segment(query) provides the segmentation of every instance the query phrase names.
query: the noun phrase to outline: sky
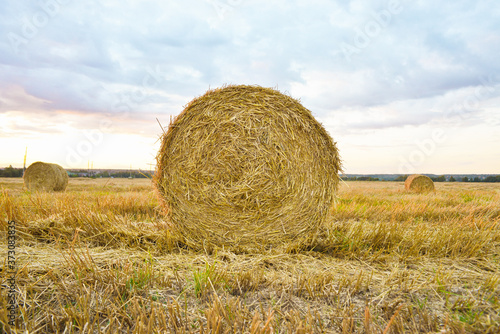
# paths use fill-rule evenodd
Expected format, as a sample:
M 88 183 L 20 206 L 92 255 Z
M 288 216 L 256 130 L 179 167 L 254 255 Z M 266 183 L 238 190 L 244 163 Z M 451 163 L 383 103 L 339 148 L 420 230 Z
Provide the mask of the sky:
M 337 144 L 346 174 L 409 173 L 456 174 L 475 173 L 500 174 L 500 4 L 497 0 L 444 1 L 376 0 L 333 1 L 321 0 L 272 0 L 96 1 L 50 0 L 30 1 L 2 0 L 0 4 L 0 166 L 21 167 L 27 149 L 27 164 L 39 161 L 57 163 L 66 168 L 116 168 L 154 170 L 162 129 L 194 98 L 225 84 L 248 84 L 274 88 L 299 100 L 327 130 Z

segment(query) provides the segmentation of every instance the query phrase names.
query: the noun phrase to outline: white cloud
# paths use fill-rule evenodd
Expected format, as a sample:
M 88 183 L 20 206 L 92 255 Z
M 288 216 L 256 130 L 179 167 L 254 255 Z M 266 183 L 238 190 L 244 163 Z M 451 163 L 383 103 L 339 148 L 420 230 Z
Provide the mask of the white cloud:
M 75 130 L 96 127 L 99 119 L 111 117 L 117 126 L 109 134 L 156 135 L 156 118 L 163 119 L 179 113 L 184 105 L 207 89 L 229 83 L 257 84 L 278 88 L 301 100 L 331 132 L 357 143 L 378 143 L 384 147 L 393 138 L 392 131 L 401 131 L 400 143 L 411 143 L 413 138 L 420 138 L 433 127 L 455 127 L 484 130 L 498 115 L 500 65 L 497 60 L 500 49 L 500 8 L 491 1 L 477 2 L 471 0 L 436 4 L 430 1 L 391 0 L 336 2 L 321 0 L 274 1 L 254 0 L 127 1 L 85 2 L 54 0 L 50 2 L 23 2 L 8 0 L 0 3 L 0 114 L 27 118 L 15 125 L 5 120 L 0 130 L 22 136 L 36 132 L 29 120 L 38 120 L 47 129 L 71 128 Z M 355 171 L 373 172 L 350 153 L 353 148 L 345 141 L 345 156 L 350 157 L 347 165 Z M 392 165 L 391 149 L 384 150 L 378 168 L 393 172 Z M 341 46 L 349 44 L 357 49 L 348 58 Z M 454 117 L 443 117 L 461 106 L 465 110 Z M 468 155 L 453 155 L 459 167 Z M 471 136 L 471 147 L 483 144 Z M 473 100 L 478 89 L 484 90 L 479 99 Z M 477 162 L 478 169 L 486 164 Z

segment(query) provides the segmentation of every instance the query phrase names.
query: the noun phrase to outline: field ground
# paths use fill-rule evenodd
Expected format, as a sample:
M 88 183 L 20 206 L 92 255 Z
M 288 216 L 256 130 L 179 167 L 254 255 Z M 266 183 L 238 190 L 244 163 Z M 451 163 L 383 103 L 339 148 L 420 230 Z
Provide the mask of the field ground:
M 315 241 L 299 249 L 287 247 L 244 253 L 235 248 L 197 250 L 187 249 L 172 232 L 160 211 L 149 179 L 71 179 L 66 193 L 40 194 L 24 192 L 21 179 L 0 179 L 0 259 L 6 259 L 8 220 L 16 221 L 16 283 L 19 306 L 17 331 L 7 325 L 7 260 L 3 261 L 0 300 L 0 332 L 15 333 L 268 333 L 500 333 L 500 184 L 468 183 L 437 183 L 435 194 L 406 193 L 401 182 L 348 182 L 341 185 L 336 207 Z

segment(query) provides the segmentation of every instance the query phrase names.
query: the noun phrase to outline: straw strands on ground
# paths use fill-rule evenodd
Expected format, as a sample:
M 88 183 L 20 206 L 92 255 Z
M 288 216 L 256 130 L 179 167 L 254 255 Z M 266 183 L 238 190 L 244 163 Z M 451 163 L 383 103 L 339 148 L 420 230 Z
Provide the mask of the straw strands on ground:
M 99 179 L 81 178 L 62 194 L 25 192 L 20 178 L 0 178 L 0 248 L 7 256 L 9 221 L 16 221 L 16 301 L 19 306 L 17 328 L 8 326 L 9 305 L 8 270 L 1 274 L 0 313 L 0 332 L 15 333 L 165 333 L 384 333 L 500 333 L 500 261 L 500 183 L 451 182 L 438 188 L 440 192 L 432 196 L 407 196 L 397 182 L 346 181 L 340 184 L 334 220 L 323 225 L 318 238 L 301 250 L 286 252 L 276 248 L 247 254 L 218 249 L 213 254 L 186 249 L 156 210 L 158 203 L 147 179 Z
M 212 244 L 225 246 L 234 245 L 275 245 L 287 240 L 304 241 L 311 238 L 327 217 L 335 197 L 341 164 L 336 145 L 322 125 L 316 121 L 309 110 L 305 108 L 296 100 L 273 89 L 256 86 L 232 85 L 209 91 L 189 103 L 182 112 L 170 125 L 168 131 L 162 136 L 162 144 L 157 159 L 157 170 L 155 181 L 160 200 L 165 208 L 171 221 L 189 246 L 197 248 Z
M 25 172 L 23 177 L 24 179 L 24 186 L 31 191 L 64 191 L 67 186 L 69 178 L 67 172 L 60 166 L 56 164 L 40 162 L 35 162 L 28 167 Z
M 425 192 L 434 191 L 435 187 L 433 181 L 428 177 L 424 175 L 417 174 L 413 174 L 413 175 L 408 176 L 406 180 L 405 181 L 405 189 L 417 192 Z

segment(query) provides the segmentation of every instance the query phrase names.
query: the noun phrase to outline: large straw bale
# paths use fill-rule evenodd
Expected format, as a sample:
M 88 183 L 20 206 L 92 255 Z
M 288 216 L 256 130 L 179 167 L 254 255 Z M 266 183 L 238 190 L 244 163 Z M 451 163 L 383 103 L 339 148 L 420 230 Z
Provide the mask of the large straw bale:
M 161 147 L 157 157 L 157 172 L 154 180 L 160 200 L 176 230 L 181 234 L 186 244 L 194 248 L 210 244 L 222 246 L 231 245 L 275 245 L 285 241 L 303 242 L 313 237 L 330 212 L 338 185 L 341 163 L 336 145 L 322 125 L 316 121 L 309 110 L 305 108 L 296 100 L 273 89 L 256 86 L 231 85 L 208 91 L 203 96 L 193 99 L 170 125 L 168 131 L 163 135 Z
M 35 162 L 28 167 L 25 172 L 23 177 L 24 179 L 24 186 L 31 191 L 64 191 L 67 186 L 69 178 L 67 172 L 60 166 L 56 164 L 40 162 Z
M 427 192 L 434 191 L 435 187 L 433 181 L 428 177 L 424 175 L 417 174 L 413 174 L 413 175 L 408 176 L 406 180 L 405 181 L 405 189 L 410 190 L 416 192 Z

